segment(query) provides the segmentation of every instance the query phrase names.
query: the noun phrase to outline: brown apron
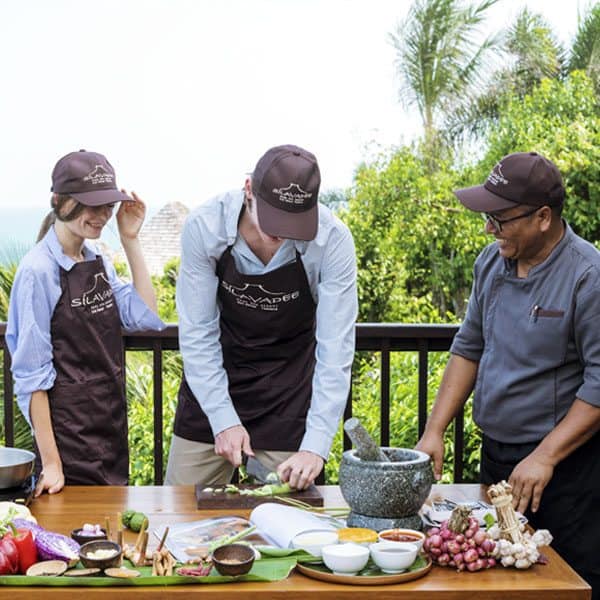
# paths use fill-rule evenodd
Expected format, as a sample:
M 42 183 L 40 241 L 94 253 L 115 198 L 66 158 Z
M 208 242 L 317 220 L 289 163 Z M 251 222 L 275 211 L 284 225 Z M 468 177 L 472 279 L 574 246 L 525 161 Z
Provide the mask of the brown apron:
M 219 286 L 221 343 L 224 367 L 228 376 L 229 392 L 235 409 L 244 427 L 248 430 L 253 449 L 297 451 L 304 435 L 306 419 L 312 395 L 312 381 L 315 363 L 315 319 L 316 307 L 299 253 L 296 251 L 296 260 L 262 275 L 243 275 L 237 269 L 229 246 L 216 264 Z M 175 434 L 189 440 L 214 444 L 210 423 L 184 378 L 181 383 L 174 427 Z
M 70 271 L 60 269 L 60 281 L 62 293 L 51 320 L 51 336 L 53 347 L 53 359 L 56 375 L 54 386 L 48 392 L 52 425 L 63 468 L 66 485 L 104 484 L 111 485 L 128 485 L 128 473 L 127 408 L 124 381 L 123 349 L 120 318 L 101 257 L 97 256 L 95 260 L 76 263 Z

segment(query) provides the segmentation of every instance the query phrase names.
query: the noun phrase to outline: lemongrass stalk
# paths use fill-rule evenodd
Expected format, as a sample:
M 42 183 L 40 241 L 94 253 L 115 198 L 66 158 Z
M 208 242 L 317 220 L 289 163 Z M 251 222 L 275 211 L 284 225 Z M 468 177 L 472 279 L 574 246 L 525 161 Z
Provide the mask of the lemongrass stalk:
M 210 554 L 217 548 L 224 545 L 230 544 L 239 540 L 251 534 L 257 529 L 254 525 L 249 528 L 237 533 L 221 539 L 213 541 L 212 543 L 208 545 L 208 550 Z

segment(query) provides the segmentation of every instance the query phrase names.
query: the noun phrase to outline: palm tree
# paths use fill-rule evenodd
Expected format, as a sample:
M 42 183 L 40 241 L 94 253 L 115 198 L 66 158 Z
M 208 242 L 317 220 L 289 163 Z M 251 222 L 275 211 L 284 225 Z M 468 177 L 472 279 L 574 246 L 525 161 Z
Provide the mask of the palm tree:
M 580 69 L 585 71 L 594 82 L 596 88 L 596 92 L 600 94 L 600 3 L 596 3 L 584 16 L 579 22 L 577 31 L 572 46 L 568 66 L 569 71 Z
M 415 0 L 406 18 L 389 37 L 396 50 L 396 66 L 401 79 L 400 98 L 406 106 L 417 105 L 424 126 L 426 150 L 435 153 L 438 121 L 444 112 L 451 110 L 467 96 L 471 95 L 480 82 L 481 69 L 484 64 L 489 51 L 495 44 L 494 38 L 488 37 L 481 42 L 475 41 L 478 28 L 484 20 L 486 11 L 498 0 L 482 0 L 480 4 L 464 6 L 459 0 Z
M 544 78 L 555 78 L 561 74 L 565 61 L 565 52 L 561 45 L 556 39 L 547 21 L 540 14 L 532 13 L 525 7 L 519 14 L 515 23 L 509 30 L 506 37 L 506 51 L 513 57 L 514 63 L 506 74 L 511 82 L 513 90 L 522 96 L 527 93 Z
M 495 71 L 489 80 L 485 91 L 450 113 L 445 122 L 445 134 L 454 142 L 459 141 L 464 137 L 479 138 L 497 120 L 505 97 L 517 95 L 522 98 L 528 93 L 544 78 L 554 78 L 561 75 L 566 61 L 564 49 L 556 39 L 548 23 L 543 17 L 524 8 L 518 15 L 514 25 L 503 34 L 499 44 L 505 66 Z

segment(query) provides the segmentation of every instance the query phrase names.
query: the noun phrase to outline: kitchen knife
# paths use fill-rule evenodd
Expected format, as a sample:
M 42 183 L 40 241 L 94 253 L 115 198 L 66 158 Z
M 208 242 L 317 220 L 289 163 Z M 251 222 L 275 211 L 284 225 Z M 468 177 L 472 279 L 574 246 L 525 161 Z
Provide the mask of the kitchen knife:
M 261 483 L 268 484 L 281 483 L 280 479 L 276 472 L 270 470 L 254 457 L 243 454 L 243 463 L 245 466 L 247 475 L 252 476 L 257 481 Z

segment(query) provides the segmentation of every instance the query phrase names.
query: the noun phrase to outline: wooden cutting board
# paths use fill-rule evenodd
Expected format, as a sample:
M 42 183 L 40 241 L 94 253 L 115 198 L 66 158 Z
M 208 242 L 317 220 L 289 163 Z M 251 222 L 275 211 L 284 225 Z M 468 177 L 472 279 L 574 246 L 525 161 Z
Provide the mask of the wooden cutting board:
M 272 496 L 253 496 L 222 492 L 216 493 L 203 491 L 205 486 L 195 485 L 195 492 L 198 509 L 225 509 L 252 508 L 266 502 L 285 503 Z M 323 506 L 323 497 L 315 485 L 311 485 L 307 490 L 293 492 L 285 495 L 287 497 L 303 501 L 312 506 Z M 241 484 L 237 487 L 241 489 L 251 489 L 261 487 L 257 485 L 247 485 Z

